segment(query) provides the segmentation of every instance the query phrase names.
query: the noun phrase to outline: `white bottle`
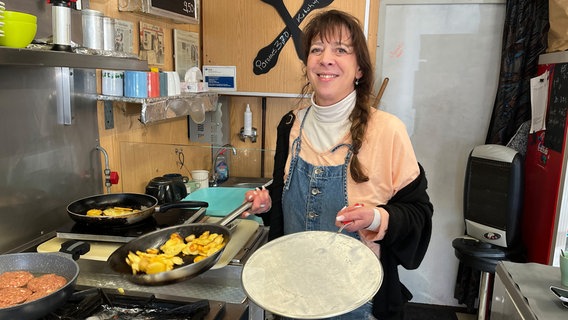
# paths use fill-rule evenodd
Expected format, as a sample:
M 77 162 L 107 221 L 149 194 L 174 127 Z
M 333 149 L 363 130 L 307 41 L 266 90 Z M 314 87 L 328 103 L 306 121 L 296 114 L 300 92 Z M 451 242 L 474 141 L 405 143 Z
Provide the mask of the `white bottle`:
M 252 136 L 252 112 L 251 112 L 249 104 L 247 104 L 246 109 L 244 113 L 244 129 L 243 134 L 246 136 Z

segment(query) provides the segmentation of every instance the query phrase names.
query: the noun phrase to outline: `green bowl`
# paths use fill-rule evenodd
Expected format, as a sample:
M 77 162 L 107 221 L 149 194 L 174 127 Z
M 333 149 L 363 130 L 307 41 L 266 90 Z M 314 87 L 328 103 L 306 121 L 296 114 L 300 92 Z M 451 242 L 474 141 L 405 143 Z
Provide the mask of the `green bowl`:
M 17 21 L 28 22 L 36 24 L 37 22 L 37 17 L 33 15 L 26 13 L 14 11 L 4 11 L 4 17 L 3 22 L 10 21 Z
M 10 20 L 8 21 L 4 21 L 4 25 L 2 28 L 4 32 L 4 37 L 0 36 L 0 46 L 3 46 L 15 48 L 24 48 L 30 44 L 33 40 L 36 34 L 37 28 L 37 24 L 28 22 L 14 21 Z

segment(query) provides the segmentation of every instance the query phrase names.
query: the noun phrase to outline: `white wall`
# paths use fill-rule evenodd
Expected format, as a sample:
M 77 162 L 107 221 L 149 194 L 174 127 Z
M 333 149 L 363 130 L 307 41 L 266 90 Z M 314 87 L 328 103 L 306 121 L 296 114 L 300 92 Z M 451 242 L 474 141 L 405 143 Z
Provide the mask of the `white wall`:
M 419 160 L 425 168 L 429 183 L 429 194 L 434 205 L 433 234 L 425 260 L 417 270 L 407 271 L 401 268 L 401 279 L 414 295 L 413 302 L 444 305 L 459 305 L 453 296 L 458 264 L 451 242 L 455 238 L 463 234 L 463 184 L 467 157 L 473 147 L 484 143 L 489 124 L 498 83 L 502 35 L 505 12 L 504 1 L 432 1 L 382 0 L 380 9 L 376 72 L 377 90 L 383 78 L 388 77 L 389 82 L 380 104 L 380 108 L 395 114 L 405 122 Z

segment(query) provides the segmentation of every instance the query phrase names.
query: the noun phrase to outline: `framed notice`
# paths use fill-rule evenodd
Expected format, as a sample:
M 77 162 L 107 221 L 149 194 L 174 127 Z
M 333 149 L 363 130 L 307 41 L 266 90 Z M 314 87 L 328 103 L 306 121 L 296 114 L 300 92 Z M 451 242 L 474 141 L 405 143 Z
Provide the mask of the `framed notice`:
M 143 22 L 140 22 L 140 58 L 147 61 L 149 65 L 164 65 L 164 31 L 162 27 L 157 26 Z
M 174 46 L 174 51 L 175 71 L 179 73 L 180 79 L 184 79 L 186 71 L 192 67 L 196 67 L 200 68 L 199 61 L 199 34 L 195 32 L 189 32 L 175 29 L 173 30 Z

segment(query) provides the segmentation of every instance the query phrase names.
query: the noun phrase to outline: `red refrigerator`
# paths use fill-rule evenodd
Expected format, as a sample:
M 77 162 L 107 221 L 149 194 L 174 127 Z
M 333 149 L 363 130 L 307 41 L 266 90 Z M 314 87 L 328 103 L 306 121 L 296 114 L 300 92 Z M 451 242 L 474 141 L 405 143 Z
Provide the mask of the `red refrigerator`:
M 542 54 L 539 59 L 539 75 L 543 81 L 548 81 L 546 104 L 545 128 L 539 131 L 531 132 L 528 138 L 525 166 L 525 185 L 522 228 L 522 238 L 527 250 L 527 261 L 553 265 L 558 265 L 560 250 L 565 248 L 568 228 L 568 187 L 566 138 L 568 118 L 568 52 Z M 548 70 L 548 78 L 544 77 Z M 533 90 L 533 99 L 535 95 Z

